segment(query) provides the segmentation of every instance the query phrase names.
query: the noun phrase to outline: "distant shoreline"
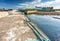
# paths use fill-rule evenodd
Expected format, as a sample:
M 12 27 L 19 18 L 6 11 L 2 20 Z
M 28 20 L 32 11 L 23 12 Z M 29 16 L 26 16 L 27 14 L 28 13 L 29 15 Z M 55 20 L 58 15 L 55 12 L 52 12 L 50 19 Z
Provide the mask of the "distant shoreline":
M 42 12 L 40 11 L 34 12 L 31 11 L 26 14 L 33 14 L 44 15 L 60 15 L 60 12 Z

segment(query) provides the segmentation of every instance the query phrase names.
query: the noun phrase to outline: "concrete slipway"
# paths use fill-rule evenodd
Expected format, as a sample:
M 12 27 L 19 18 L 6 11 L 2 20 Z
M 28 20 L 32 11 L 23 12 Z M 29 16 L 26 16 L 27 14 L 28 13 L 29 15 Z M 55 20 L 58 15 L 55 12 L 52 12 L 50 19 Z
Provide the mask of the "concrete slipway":
M 32 25 L 29 24 L 33 24 L 33 23 L 27 21 L 27 17 L 21 14 L 20 12 L 14 12 L 14 13 L 8 12 L 8 15 L 0 18 L 0 41 L 38 41 L 38 37 L 37 36 L 39 36 L 39 38 L 41 38 L 40 36 L 39 33 L 41 33 L 42 34 L 42 39 L 44 38 L 47 39 L 47 41 L 49 41 L 48 37 L 47 36 L 43 35 L 44 33 L 43 34 L 41 33 L 41 31 L 39 32 L 35 30 L 34 28 L 32 28 Z M 3 15 L 5 15 L 3 14 Z M 35 32 L 33 33 L 33 32 Z M 3 13 L 3 12 L 2 12 Z M 31 27 L 31 28 L 30 27 Z M 37 29 L 37 28 L 36 28 Z M 37 35 L 36 35 L 37 34 Z M 44 36 L 44 37 L 43 36 Z M 42 40 L 43 41 L 43 40 Z

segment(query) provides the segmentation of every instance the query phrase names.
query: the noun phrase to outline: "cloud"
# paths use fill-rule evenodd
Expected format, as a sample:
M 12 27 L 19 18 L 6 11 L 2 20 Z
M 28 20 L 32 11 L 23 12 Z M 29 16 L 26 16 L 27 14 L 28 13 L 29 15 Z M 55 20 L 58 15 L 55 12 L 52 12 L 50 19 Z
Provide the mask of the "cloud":
M 16 4 L 20 3 L 31 2 L 35 0 L 0 0 L 0 2 L 3 2 L 9 4 Z
M 39 7 L 53 7 L 57 9 L 57 8 L 60 8 L 60 0 L 18 0 L 18 1 L 17 0 L 0 0 L 0 4 L 1 6 L 0 7 L 4 8 L 5 7 L 7 8 L 8 7 L 8 8 L 14 8 L 15 7 L 15 8 L 35 8 L 35 6 L 39 6 Z M 2 5 L 1 4 L 2 4 Z
M 56 9 L 60 8 L 60 0 L 55 0 L 52 5 L 53 5 L 54 9 Z
M 47 6 L 51 6 L 55 8 L 53 9 L 59 9 L 60 7 L 60 0 L 56 0 L 52 1 L 44 3 L 42 3 L 46 5 Z
M 42 1 L 40 0 L 35 0 L 32 2 L 27 2 L 20 4 L 22 3 L 19 3 L 19 6 L 15 6 L 19 8 L 22 7 L 28 8 L 26 7 L 31 8 L 32 7 L 33 8 L 35 4 L 40 3 Z
M 44 2 L 45 3 L 41 2 L 41 0 L 36 0 L 32 2 L 29 2 L 23 3 L 16 7 L 20 7 L 18 8 L 22 7 L 27 8 L 34 8 L 35 6 L 44 7 L 54 7 L 54 9 L 60 8 L 60 0 L 56 0 Z M 22 6 L 21 7 L 21 5 L 22 5 Z
M 20 4 L 28 2 L 29 4 L 29 2 L 33 2 L 35 0 L 0 0 L 0 7 L 5 8 L 18 8 L 15 6 L 22 7 L 23 5 L 22 6 L 18 6 L 19 4 L 20 2 Z
M 60 0 L 53 0 L 55 1 L 50 1 L 42 3 L 35 4 L 38 6 L 45 7 L 54 7 L 54 9 L 59 9 L 60 7 Z

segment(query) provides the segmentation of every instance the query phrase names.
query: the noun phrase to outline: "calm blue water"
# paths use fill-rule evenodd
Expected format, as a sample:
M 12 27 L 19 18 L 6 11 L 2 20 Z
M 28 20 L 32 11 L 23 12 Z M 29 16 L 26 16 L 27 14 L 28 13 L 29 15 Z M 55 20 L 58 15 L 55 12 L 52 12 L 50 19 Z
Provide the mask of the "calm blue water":
M 47 15 L 48 16 L 44 15 L 46 16 L 38 15 L 28 15 L 28 16 L 31 20 L 33 22 L 38 25 L 38 28 L 42 30 L 52 41 L 60 41 L 60 19 L 56 19 L 52 17 L 56 17 L 55 16 L 51 16 Z M 60 16 L 56 16 L 57 17 L 60 17 Z

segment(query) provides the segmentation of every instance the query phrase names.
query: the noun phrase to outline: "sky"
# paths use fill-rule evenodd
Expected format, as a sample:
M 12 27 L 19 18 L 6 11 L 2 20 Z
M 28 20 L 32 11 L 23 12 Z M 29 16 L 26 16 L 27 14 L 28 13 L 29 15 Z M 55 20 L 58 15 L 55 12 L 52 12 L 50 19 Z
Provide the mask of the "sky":
M 42 7 L 54 7 L 54 9 L 60 9 L 60 0 L 0 0 L 0 8 L 14 8 L 12 9 L 21 8 L 34 8 L 35 6 Z

